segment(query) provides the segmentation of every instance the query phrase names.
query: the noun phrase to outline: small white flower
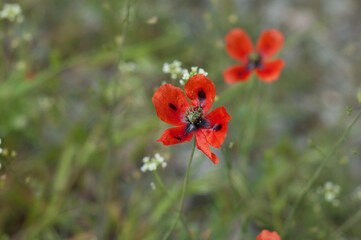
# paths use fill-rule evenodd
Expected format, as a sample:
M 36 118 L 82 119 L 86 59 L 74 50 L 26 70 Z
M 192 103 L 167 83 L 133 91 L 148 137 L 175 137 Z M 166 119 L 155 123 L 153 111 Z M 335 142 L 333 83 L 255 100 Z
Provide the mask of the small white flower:
M 206 71 L 202 68 L 199 68 L 198 73 L 201 74 L 205 75 L 206 77 L 208 74 L 208 72 L 204 72 Z
M 176 79 L 177 78 L 177 74 L 173 73 L 172 72 L 171 77 L 172 79 Z
M 6 19 L 12 22 L 22 23 L 23 19 L 21 7 L 17 4 L 4 4 L 4 6 L 2 10 L 0 12 L 0 19 Z
M 181 67 L 182 63 L 180 61 L 176 60 L 174 60 L 172 64 L 174 67 L 174 68 L 179 69 Z
M 163 73 L 170 74 L 170 75 L 172 79 L 176 79 L 178 77 L 183 74 L 184 69 L 181 67 L 182 63 L 180 61 L 176 60 L 175 60 L 171 63 L 164 63 L 163 66 L 162 71 L 163 69 Z
M 162 69 L 163 73 L 169 73 L 170 71 L 170 67 L 169 63 L 165 63 L 164 62 L 163 67 Z
M 182 80 L 179 80 L 180 85 L 184 86 L 185 84 L 184 80 L 180 79 Z
M 143 172 L 150 171 L 156 171 L 158 166 L 162 166 L 163 168 L 167 165 L 163 156 L 162 156 L 158 153 L 157 152 L 154 156 L 154 157 L 151 158 L 147 156 L 142 158 L 143 164 L 140 169 Z
M 197 72 L 198 68 L 197 66 L 193 66 L 192 68 L 191 66 L 191 72 Z
M 142 166 L 140 169 L 142 172 L 146 172 L 148 168 L 148 165 L 145 164 L 143 165 Z
M 341 187 L 340 186 L 329 181 L 325 183 L 323 187 L 319 187 L 317 190 L 317 193 L 323 195 L 323 197 L 325 200 L 326 201 L 332 203 L 332 205 L 336 207 L 340 204 L 338 199 L 337 199 L 341 191 Z
M 158 153 L 157 152 L 154 156 L 157 162 L 160 163 L 164 162 L 164 157 L 163 157 Z
M 148 169 L 149 171 L 153 171 L 157 169 L 157 164 L 154 162 L 148 164 Z
M 183 74 L 182 79 L 187 81 L 190 77 L 190 75 L 188 71 L 184 73 Z
M 145 156 L 145 158 L 144 156 L 142 160 L 144 164 L 145 163 L 149 162 L 150 158 L 149 156 Z

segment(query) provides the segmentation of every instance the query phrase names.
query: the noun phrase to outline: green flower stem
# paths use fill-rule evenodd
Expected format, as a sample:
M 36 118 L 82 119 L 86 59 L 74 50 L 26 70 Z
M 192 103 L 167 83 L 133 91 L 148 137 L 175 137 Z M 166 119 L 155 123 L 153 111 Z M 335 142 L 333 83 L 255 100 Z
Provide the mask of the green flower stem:
M 105 119 L 104 131 L 106 135 L 108 142 L 108 148 L 106 154 L 106 159 L 104 162 L 102 169 L 102 180 L 99 201 L 103 207 L 108 199 L 110 189 L 111 179 L 109 176 L 112 161 L 114 156 L 114 152 L 115 144 L 113 138 L 113 133 L 112 129 L 113 125 L 115 112 L 118 101 L 116 84 L 118 78 L 114 78 L 109 82 L 109 86 L 113 87 L 111 96 L 110 100 L 110 104 L 106 120 Z M 100 238 L 106 238 L 107 234 L 107 228 L 110 223 L 109 215 L 103 208 L 99 216 L 99 225 L 96 231 Z M 126 14 L 124 21 L 124 25 L 122 31 L 122 41 L 118 48 L 119 54 L 118 64 L 122 58 L 123 48 L 126 37 L 129 21 L 129 15 L 131 4 L 131 0 L 127 0 L 125 8 Z
M 229 150 L 226 148 L 222 148 L 223 158 L 224 156 L 225 162 L 225 163 L 228 181 L 231 191 L 232 199 L 232 203 L 235 210 L 237 210 L 239 207 L 239 201 L 237 201 L 237 196 L 241 196 L 241 195 L 234 185 L 231 174 L 231 164 L 229 156 Z
M 158 172 L 159 171 L 153 171 L 153 174 L 158 184 L 162 190 L 167 196 L 168 198 L 172 199 L 172 197 L 171 195 L 165 186 Z M 180 218 L 181 222 L 184 228 L 188 234 L 189 238 L 189 239 L 193 239 L 192 235 L 193 235 L 187 224 L 185 219 L 183 215 L 181 213 Z
M 342 135 L 338 140 L 335 145 L 332 149 L 330 153 L 325 157 L 321 163 L 321 164 L 313 175 L 309 180 L 304 188 L 297 198 L 286 220 L 285 226 L 282 233 L 282 238 L 285 238 L 286 235 L 290 226 L 291 222 L 297 208 L 306 194 L 320 174 L 326 165 L 329 159 L 333 157 L 336 150 L 343 142 L 346 138 L 352 128 L 361 116 L 361 111 L 360 111 L 352 122 L 347 128 Z
M 179 207 L 176 218 L 172 225 L 168 231 L 164 236 L 162 239 L 165 240 L 167 240 L 171 234 L 175 227 L 179 219 L 180 219 L 183 208 L 184 201 L 185 197 L 186 190 L 187 188 L 190 171 L 191 165 L 193 158 L 196 144 L 196 140 L 194 139 L 193 141 L 193 145 L 192 150 L 188 164 L 185 178 L 184 179 L 182 191 L 180 204 Z

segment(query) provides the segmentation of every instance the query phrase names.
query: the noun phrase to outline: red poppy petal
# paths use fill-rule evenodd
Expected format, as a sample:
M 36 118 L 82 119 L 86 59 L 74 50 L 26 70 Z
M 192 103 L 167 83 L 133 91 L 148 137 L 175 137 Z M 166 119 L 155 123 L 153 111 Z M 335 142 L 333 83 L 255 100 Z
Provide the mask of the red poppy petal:
M 284 65 L 284 61 L 282 59 L 278 59 L 273 61 L 264 63 L 263 64 L 262 68 L 258 68 L 256 69 L 256 73 L 259 78 L 265 82 L 270 82 L 274 81 L 278 79 L 282 69 Z
M 251 71 L 248 70 L 246 66 L 239 65 L 235 65 L 228 68 L 223 72 L 223 76 L 226 83 L 231 84 L 236 83 L 240 81 L 242 82 L 247 81 L 247 80 L 251 74 Z
M 234 58 L 240 61 L 245 62 L 247 61 L 248 57 L 248 56 L 253 50 L 253 45 L 251 40 L 247 33 L 244 30 L 240 29 L 233 29 L 227 34 L 225 38 L 226 44 L 226 49 L 229 55 Z
M 196 74 L 189 79 L 185 86 L 185 92 L 188 97 L 191 101 L 191 105 L 197 107 L 202 107 L 203 111 L 202 109 L 203 114 L 207 113 L 208 111 L 211 107 L 213 103 L 215 96 L 216 92 L 215 87 L 212 81 L 204 76 L 203 74 Z
M 170 128 L 164 131 L 161 137 L 156 141 L 161 142 L 165 145 L 172 145 L 192 140 L 193 132 L 187 133 L 186 129 L 187 127 L 187 125 L 183 125 L 185 126 L 173 127 L 175 128 Z
M 271 232 L 267 230 L 262 230 L 262 232 L 257 236 L 256 240 L 281 240 L 280 236 L 275 232 Z
M 265 58 L 270 57 L 274 55 L 280 50 L 283 45 L 284 40 L 283 36 L 281 32 L 275 29 L 273 29 L 269 30 L 263 31 L 257 43 L 256 47 L 258 52 Z
M 222 143 L 223 143 L 226 136 L 227 135 L 228 123 L 231 118 L 224 107 L 220 107 L 215 109 L 206 116 L 205 118 L 209 123 L 209 127 L 207 128 L 203 128 L 202 130 L 206 137 L 207 142 L 212 146 L 216 148 L 220 148 Z
M 187 99 L 184 93 L 181 89 L 170 84 L 167 84 L 160 86 L 158 90 L 154 94 L 152 100 L 156 110 L 158 117 L 163 121 L 169 124 L 177 126 L 183 125 L 185 123 L 184 116 L 186 114 L 186 110 L 190 107 Z
M 197 148 L 203 152 L 214 164 L 218 164 L 219 160 L 217 156 L 213 153 L 211 151 L 207 141 L 206 137 L 202 131 L 196 131 L 195 135 L 196 139 Z

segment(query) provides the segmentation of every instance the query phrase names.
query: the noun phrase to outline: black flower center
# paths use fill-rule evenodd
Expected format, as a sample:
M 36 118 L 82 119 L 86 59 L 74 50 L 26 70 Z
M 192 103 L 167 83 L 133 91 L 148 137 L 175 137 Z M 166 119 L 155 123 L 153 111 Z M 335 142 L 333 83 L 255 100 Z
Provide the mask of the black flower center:
M 249 70 L 253 70 L 255 68 L 259 68 L 259 69 L 263 68 L 262 57 L 261 55 L 257 53 L 254 53 L 250 55 L 248 59 L 247 68 Z
M 186 134 L 188 134 L 198 129 L 199 128 L 204 128 L 209 126 L 209 124 L 207 120 L 203 118 L 202 107 L 190 107 L 186 112 L 185 119 L 187 123 Z

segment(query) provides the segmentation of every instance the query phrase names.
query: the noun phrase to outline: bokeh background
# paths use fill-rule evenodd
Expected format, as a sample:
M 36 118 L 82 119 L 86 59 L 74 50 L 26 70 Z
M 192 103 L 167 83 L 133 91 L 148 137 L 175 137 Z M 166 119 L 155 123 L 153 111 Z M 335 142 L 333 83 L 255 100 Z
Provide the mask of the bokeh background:
M 165 147 L 156 141 L 169 126 L 157 118 L 151 99 L 154 92 L 164 81 L 181 87 L 179 82 L 161 71 L 163 64 L 178 59 L 186 69 L 195 66 L 204 68 L 217 88 L 217 100 L 212 107 L 225 106 L 232 117 L 222 150 L 212 149 L 221 159 L 217 166 L 196 149 L 183 213 L 195 239 L 255 239 L 263 228 L 281 233 L 289 223 L 289 230 L 282 240 L 329 239 L 361 240 L 361 123 L 357 122 L 341 145 L 335 149 L 335 144 L 360 110 L 361 58 L 361 3 L 357 0 L 286 1 L 178 0 L 41 0 L 1 1 L 0 8 L 6 3 L 19 3 L 24 20 L 20 23 L 0 19 L 1 48 L 0 69 L 0 133 L 2 153 L 0 157 L 0 239 L 122 239 L 161 239 L 174 219 L 192 143 Z M 267 85 L 254 77 L 245 83 L 225 85 L 221 71 L 236 62 L 225 53 L 224 37 L 232 28 L 241 28 L 247 31 L 255 43 L 263 29 L 277 28 L 285 35 L 285 44 L 279 55 L 286 62 L 279 81 Z M 157 153 L 165 157 L 168 165 L 158 172 L 173 198 L 165 196 L 151 172 L 141 173 L 142 158 Z M 298 196 L 325 157 L 333 152 L 332 157 L 300 203 L 290 222 L 287 217 Z M 189 239 L 179 223 L 169 239 Z

